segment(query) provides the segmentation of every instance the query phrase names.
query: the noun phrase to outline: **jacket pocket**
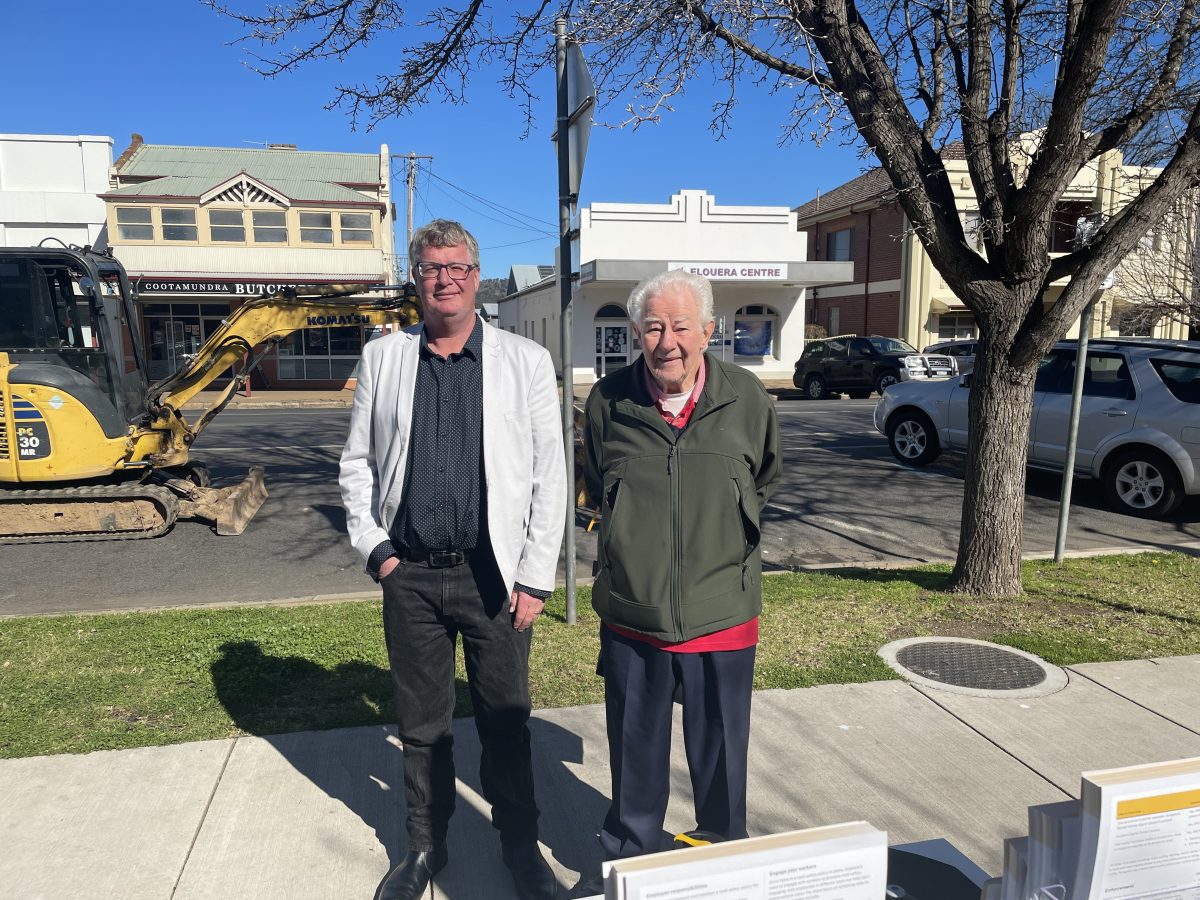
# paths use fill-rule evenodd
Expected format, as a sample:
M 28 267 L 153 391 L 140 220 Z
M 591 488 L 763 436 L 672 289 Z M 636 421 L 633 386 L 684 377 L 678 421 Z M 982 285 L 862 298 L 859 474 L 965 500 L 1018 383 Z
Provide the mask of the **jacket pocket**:
M 747 560 L 759 545 L 761 538 L 761 532 L 757 496 L 757 492 L 749 491 L 743 485 L 741 480 L 735 476 L 731 478 L 738 508 L 744 542 L 743 563 Z

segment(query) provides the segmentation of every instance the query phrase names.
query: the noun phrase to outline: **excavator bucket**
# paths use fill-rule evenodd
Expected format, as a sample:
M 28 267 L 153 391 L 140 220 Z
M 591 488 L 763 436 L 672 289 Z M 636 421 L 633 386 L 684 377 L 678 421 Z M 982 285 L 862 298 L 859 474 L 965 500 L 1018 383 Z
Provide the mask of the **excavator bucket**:
M 221 535 L 238 535 L 242 533 L 268 496 L 263 479 L 264 471 L 261 466 L 253 466 L 244 480 L 236 485 L 223 488 L 200 487 L 189 483 L 181 492 L 180 518 L 200 518 L 215 522 L 217 533 Z M 176 487 L 175 482 L 168 482 L 169 486 Z
M 229 491 L 214 517 L 218 535 L 240 535 L 266 499 L 267 493 L 263 479 L 264 471 L 261 466 L 253 466 L 249 471 L 247 478 L 234 487 L 223 489 Z

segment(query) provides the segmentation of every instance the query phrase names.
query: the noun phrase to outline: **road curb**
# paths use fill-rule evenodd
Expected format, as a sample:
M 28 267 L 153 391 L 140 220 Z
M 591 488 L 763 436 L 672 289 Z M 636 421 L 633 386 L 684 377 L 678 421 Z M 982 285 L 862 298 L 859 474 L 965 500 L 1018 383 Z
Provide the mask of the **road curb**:
M 381 590 L 376 590 L 252 600 L 230 600 L 199 604 L 148 607 L 142 606 L 86 611 L 72 611 L 31 614 L 0 614 L 0 621 L 22 618 L 36 618 L 56 616 L 74 616 L 85 617 L 114 614 L 183 611 L 257 607 L 289 607 L 311 605 L 326 605 L 348 602 L 377 601 L 381 599 Z M 948 558 L 942 560 L 861 562 L 816 564 L 763 570 L 764 577 L 810 572 L 881 569 L 892 570 L 939 564 L 950 565 L 955 560 Z M 1144 545 L 1069 551 L 1063 555 L 1071 559 L 1101 556 L 1138 555 L 1148 553 L 1177 552 L 1200 556 L 1200 540 L 1168 545 Z M 1053 551 L 1037 551 L 1023 554 L 1022 561 L 1053 559 Z M 577 586 L 591 586 L 594 578 L 582 577 L 577 580 Z M 564 582 L 558 581 L 555 588 L 564 586 Z
M 284 598 L 216 601 L 198 604 L 151 606 L 136 606 L 84 611 L 65 611 L 30 614 L 0 614 L 0 621 L 25 618 L 64 617 L 70 616 L 87 617 L 114 614 L 175 612 L 237 608 L 270 607 L 285 607 L 309 605 L 333 604 L 345 602 L 376 601 L 381 599 L 381 592 L 366 593 L 361 591 L 336 594 L 324 594 Z
M 809 571 L 857 569 L 877 569 L 894 570 L 929 565 L 953 565 L 955 560 L 952 556 L 940 559 L 863 561 L 840 563 L 817 563 L 775 568 L 763 571 L 763 576 L 788 574 Z M 1067 551 L 1063 555 L 1066 559 L 1167 552 L 1177 552 L 1193 555 L 1200 555 L 1200 540 L 1172 544 L 1123 546 Z M 1054 559 L 1054 551 L 1034 551 L 1022 554 L 1022 561 L 1032 561 Z

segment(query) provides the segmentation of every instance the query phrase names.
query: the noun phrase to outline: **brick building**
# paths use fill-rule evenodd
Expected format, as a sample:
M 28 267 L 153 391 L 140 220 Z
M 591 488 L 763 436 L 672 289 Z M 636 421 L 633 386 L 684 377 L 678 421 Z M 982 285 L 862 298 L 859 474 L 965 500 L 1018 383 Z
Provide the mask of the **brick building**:
M 829 334 L 875 334 L 902 338 L 919 348 L 935 341 L 977 337 L 974 316 L 943 280 L 911 230 L 886 172 L 877 167 L 794 209 L 798 228 L 808 233 L 808 259 L 852 261 L 855 273 L 852 283 L 817 287 L 808 293 L 806 321 L 824 327 Z M 1079 218 L 1095 214 L 1111 215 L 1122 207 L 1155 175 L 1155 170 L 1123 165 L 1121 152 L 1112 150 L 1079 173 L 1057 205 L 1049 254 L 1063 254 L 1073 249 Z M 1129 286 L 1135 260 L 1127 260 L 1113 275 L 1097 301 L 1093 336 L 1134 334 L 1173 338 L 1187 337 L 1187 325 L 1168 319 L 1151 320 L 1129 314 L 1135 301 Z M 942 154 L 968 240 L 976 239 L 979 214 L 961 144 L 948 146 Z M 1190 259 L 1195 234 L 1149 235 L 1139 253 L 1145 255 L 1182 251 Z M 1066 280 L 1053 284 L 1044 299 L 1048 306 L 1056 302 Z

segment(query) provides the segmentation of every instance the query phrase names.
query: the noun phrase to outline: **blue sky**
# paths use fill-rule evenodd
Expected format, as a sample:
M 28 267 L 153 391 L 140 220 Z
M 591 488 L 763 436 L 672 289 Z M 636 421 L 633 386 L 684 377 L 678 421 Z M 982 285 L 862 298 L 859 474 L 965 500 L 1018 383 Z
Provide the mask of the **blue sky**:
M 432 155 L 416 180 L 415 223 L 439 216 L 462 220 L 481 241 L 484 277 L 504 277 L 514 263 L 551 263 L 557 240 L 557 179 L 551 134 L 554 126 L 553 82 L 549 75 L 536 88 L 541 95 L 534 128 L 524 140 L 520 108 L 498 88 L 493 72 L 476 72 L 465 107 L 431 104 L 370 130 L 353 131 L 345 112 L 323 110 L 337 81 L 366 81 L 399 53 L 400 39 L 383 36 L 365 54 L 342 63 L 317 64 L 269 81 L 247 69 L 245 49 L 229 45 L 240 33 L 236 27 L 193 0 L 129 0 L 104 6 L 72 0 L 53 3 L 10 3 L 5 10 L 6 44 L 0 67 L 6 90 L 0 132 L 98 134 L 114 137 L 114 156 L 123 150 L 136 130 L 150 143 L 249 147 L 269 142 L 295 143 L 302 149 L 376 153 L 383 142 L 394 153 Z M 718 91 L 706 82 L 695 82 L 661 125 L 630 129 L 593 128 L 579 201 L 662 203 L 680 189 L 706 189 L 723 205 L 797 205 L 861 173 L 869 164 L 838 142 L 778 144 L 787 107 L 783 99 L 746 89 L 730 135 L 718 142 L 709 130 L 709 108 Z M 540 226 L 521 228 L 456 188 L 540 221 Z M 402 161 L 396 160 L 394 188 L 399 214 L 398 240 L 403 241 L 405 193 Z M 234 0 L 240 9 L 260 11 L 265 0 Z M 620 109 L 600 108 L 598 119 L 620 119 Z

